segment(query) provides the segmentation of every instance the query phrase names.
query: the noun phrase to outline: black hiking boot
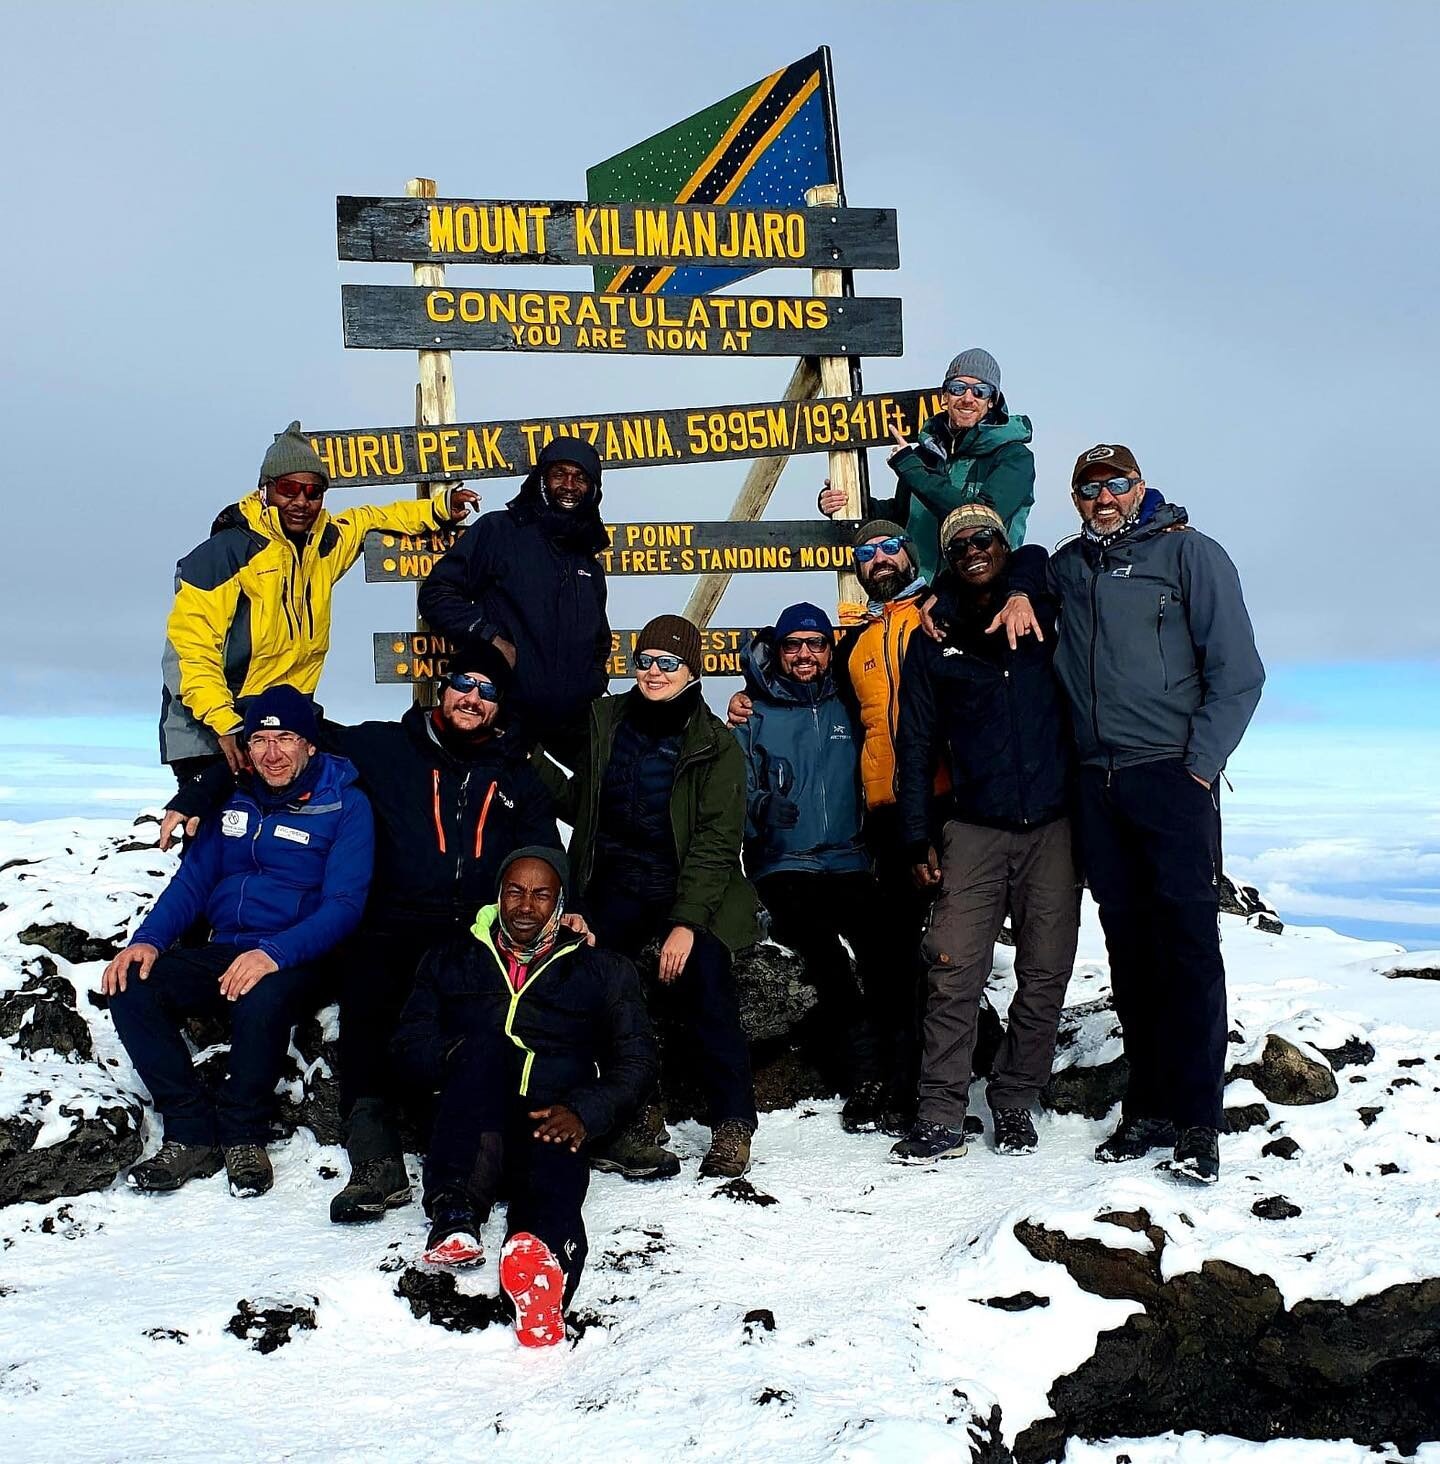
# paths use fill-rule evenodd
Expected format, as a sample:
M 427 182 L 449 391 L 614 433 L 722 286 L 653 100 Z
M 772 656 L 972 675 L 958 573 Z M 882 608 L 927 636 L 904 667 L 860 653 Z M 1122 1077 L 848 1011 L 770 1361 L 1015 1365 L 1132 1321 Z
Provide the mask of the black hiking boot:
M 330 1218 L 333 1223 L 363 1223 L 381 1218 L 386 1210 L 402 1206 L 408 1202 L 411 1192 L 408 1174 L 400 1155 L 388 1155 L 352 1164 L 352 1175 L 345 1187 L 331 1199 Z
M 745 1174 L 750 1167 L 752 1130 L 743 1120 L 722 1120 L 712 1131 L 711 1146 L 700 1166 L 699 1173 L 700 1178 L 737 1178 Z
M 1197 1126 L 1184 1129 L 1176 1142 L 1173 1157 L 1168 1166 L 1170 1172 L 1181 1178 L 1204 1185 L 1217 1183 L 1219 1176 L 1218 1134 L 1215 1128 Z
M 270 1191 L 274 1181 L 273 1168 L 264 1147 L 250 1144 L 228 1146 L 224 1150 L 224 1162 L 232 1195 L 238 1198 L 256 1197 Z
M 484 1263 L 484 1251 L 480 1237 L 481 1223 L 473 1205 L 461 1195 L 442 1194 L 437 1196 L 432 1206 L 432 1221 L 422 1259 L 428 1264 L 455 1267 L 476 1266 Z
M 966 1134 L 964 1128 L 951 1128 L 942 1124 L 917 1118 L 908 1135 L 893 1146 L 890 1152 L 896 1163 L 922 1163 L 942 1159 L 963 1157 L 967 1152 Z
M 604 1142 L 591 1153 L 590 1163 L 593 1170 L 619 1174 L 627 1180 L 647 1180 L 672 1178 L 680 1173 L 680 1161 L 667 1147 L 670 1137 L 658 1105 L 650 1104 L 641 1108 L 627 1127 Z
M 1038 1135 L 1031 1115 L 1027 1109 L 1018 1107 L 1003 1107 L 992 1110 L 992 1118 L 995 1152 L 1004 1155 L 1021 1155 L 1033 1153 L 1038 1146 Z
M 219 1148 L 211 1145 L 194 1145 L 166 1139 L 156 1154 L 132 1167 L 126 1176 L 127 1186 L 144 1193 L 158 1193 L 173 1192 L 191 1180 L 214 1175 L 224 1166 L 224 1159 Z
M 887 1086 L 882 1080 L 872 1079 L 860 1083 L 843 1105 L 840 1117 L 842 1128 L 849 1133 L 873 1132 L 880 1128 L 887 1104 Z
M 1173 1146 L 1176 1141 L 1176 1131 L 1172 1121 L 1148 1117 L 1122 1117 L 1117 1129 L 1094 1150 L 1094 1158 L 1101 1163 L 1128 1162 L 1141 1159 L 1154 1150 Z

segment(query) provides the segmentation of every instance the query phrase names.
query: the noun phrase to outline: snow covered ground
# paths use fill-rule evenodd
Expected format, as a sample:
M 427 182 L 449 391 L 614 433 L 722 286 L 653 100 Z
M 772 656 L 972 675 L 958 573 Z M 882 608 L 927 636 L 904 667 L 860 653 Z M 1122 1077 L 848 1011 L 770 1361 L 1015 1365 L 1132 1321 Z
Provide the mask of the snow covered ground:
M 996 1403 L 1006 1442 L 1048 1411 L 1047 1389 L 1091 1356 L 1098 1337 L 1138 1308 L 1083 1292 L 1062 1267 L 1034 1259 L 1013 1234 L 1025 1218 L 1114 1246 L 1146 1247 L 1146 1237 L 1095 1222 L 1104 1211 L 1144 1208 L 1166 1234 L 1166 1278 L 1218 1257 L 1275 1278 L 1288 1306 L 1305 1297 L 1349 1301 L 1440 1272 L 1440 981 L 1387 977 L 1389 970 L 1440 965 L 1440 958 L 1306 928 L 1272 935 L 1225 917 L 1236 1062 L 1257 1058 L 1269 1032 L 1323 1050 L 1356 1038 L 1374 1046 L 1374 1060 L 1338 1070 L 1339 1096 L 1315 1107 L 1272 1107 L 1271 1122 L 1222 1140 L 1223 1183 L 1209 1191 L 1182 1187 L 1148 1164 L 1104 1169 L 1089 1156 L 1110 1123 L 1042 1113 L 1037 1155 L 1000 1159 L 979 1139 L 966 1158 L 915 1170 L 887 1163 L 888 1138 L 842 1134 L 835 1100 L 762 1116 L 748 1201 L 695 1178 L 706 1131 L 679 1124 L 680 1180 L 648 1186 L 596 1175 L 586 1211 L 592 1254 L 575 1306 L 586 1326 L 576 1342 L 543 1355 L 520 1351 L 505 1327 L 455 1333 L 414 1315 L 395 1289 L 424 1238 L 418 1203 L 369 1228 L 332 1227 L 326 1207 L 346 1168 L 342 1151 L 316 1144 L 305 1129 L 274 1149 L 276 1189 L 256 1201 L 232 1200 L 220 1175 L 169 1197 L 139 1197 L 118 1184 L 100 1193 L 0 1210 L 0 1459 L 430 1459 L 441 1456 L 547 1462 L 571 1457 L 640 1459 L 963 1460 Z M 170 857 L 118 845 L 138 835 L 127 823 L 91 820 L 0 826 L 0 861 L 37 860 L 0 870 L 0 991 L 20 985 L 24 927 L 65 920 L 100 937 L 119 935 L 171 866 Z M 1357 1444 L 1184 1437 L 1069 1445 L 1070 1462 L 1346 1464 L 1383 1457 Z M 265 1355 L 226 1329 L 241 1300 L 309 1306 L 316 1324 Z M 76 1066 L 52 1055 L 20 1056 L 0 1041 L 0 1116 L 38 1086 L 61 1093 Z M 138 1092 L 107 1018 L 86 1003 L 102 966 L 58 960 L 118 1087 Z M 1103 943 L 1088 907 L 1071 1002 L 1104 996 Z M 499 1216 L 484 1237 L 493 1259 L 461 1282 L 463 1292 L 493 1291 Z M 1301 1210 L 1292 1220 L 1257 1220 L 1252 1204 L 1281 1194 Z M 1003 1007 L 1011 952 L 1000 947 L 993 987 Z M 1278 1135 L 1301 1146 L 1289 1161 L 1260 1153 Z M 986 1304 L 1029 1292 L 1046 1303 L 1011 1311 Z M 1228 1091 L 1231 1106 L 1260 1099 L 1247 1079 Z M 971 1109 L 986 1115 L 981 1084 Z

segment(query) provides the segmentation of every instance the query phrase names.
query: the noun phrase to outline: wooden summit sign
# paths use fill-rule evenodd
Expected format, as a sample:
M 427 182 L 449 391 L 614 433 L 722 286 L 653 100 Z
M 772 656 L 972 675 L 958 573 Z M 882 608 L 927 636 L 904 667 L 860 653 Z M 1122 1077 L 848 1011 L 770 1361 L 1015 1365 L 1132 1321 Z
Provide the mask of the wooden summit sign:
M 900 355 L 903 349 L 900 300 L 892 298 L 723 295 L 692 296 L 410 286 L 346 285 L 341 288 L 345 347 L 375 349 L 466 350 L 744 356 L 833 356 Z
M 398 631 L 373 633 L 375 678 L 378 684 L 408 684 L 431 680 L 446 673 L 452 647 L 444 637 L 429 631 Z M 750 628 L 711 628 L 701 629 L 705 675 L 737 676 L 741 674 L 740 654 L 755 632 Z M 635 651 L 639 628 L 612 632 L 612 652 L 605 668 L 611 679 L 632 676 L 631 657 Z
M 597 555 L 608 576 L 842 570 L 853 564 L 852 539 L 855 523 L 817 519 L 794 521 L 637 522 L 608 525 L 612 547 Z M 365 580 L 374 583 L 414 583 L 426 577 L 442 554 L 466 531 L 461 527 L 406 536 L 373 529 L 364 541 Z
M 890 445 L 893 426 L 911 441 L 925 421 L 940 411 L 938 393 L 911 390 L 850 398 L 785 400 L 722 406 L 464 423 L 431 427 L 400 427 L 317 431 L 305 434 L 327 467 L 332 487 L 362 487 L 442 479 L 482 479 L 524 475 L 533 468 L 541 451 L 557 434 L 577 437 L 595 448 L 606 472 L 623 468 L 750 459 Z
M 338 254 L 341 260 L 497 264 L 779 267 L 898 268 L 899 252 L 895 210 L 884 209 L 826 208 L 750 208 L 662 203 L 547 202 L 340 196 L 336 199 Z

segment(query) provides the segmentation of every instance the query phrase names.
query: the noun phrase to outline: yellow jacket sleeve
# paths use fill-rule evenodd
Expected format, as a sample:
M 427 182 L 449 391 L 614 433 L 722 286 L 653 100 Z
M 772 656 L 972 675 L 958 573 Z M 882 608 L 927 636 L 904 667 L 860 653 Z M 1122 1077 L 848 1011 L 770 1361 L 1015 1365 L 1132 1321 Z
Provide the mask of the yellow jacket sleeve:
M 224 645 L 237 608 L 240 588 L 238 575 L 230 575 L 214 588 L 204 589 L 181 578 L 167 623 L 167 635 L 179 663 L 179 696 L 189 711 L 218 735 L 232 734 L 242 726 L 224 670 Z
M 340 534 L 338 573 L 342 574 L 351 567 L 362 551 L 365 534 L 372 530 L 383 530 L 400 534 L 417 534 L 444 527 L 450 522 L 447 511 L 449 485 L 438 485 L 428 500 L 400 500 L 387 505 L 362 505 L 333 514 L 330 519 Z

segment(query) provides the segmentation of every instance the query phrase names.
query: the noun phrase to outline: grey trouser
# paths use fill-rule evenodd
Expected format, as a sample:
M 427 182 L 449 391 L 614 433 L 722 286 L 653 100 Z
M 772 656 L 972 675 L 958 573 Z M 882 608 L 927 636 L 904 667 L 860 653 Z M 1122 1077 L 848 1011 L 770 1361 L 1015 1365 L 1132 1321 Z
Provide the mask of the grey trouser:
M 988 1088 L 991 1109 L 1029 1106 L 1050 1076 L 1059 1016 L 1076 953 L 1079 919 L 1079 890 L 1068 819 L 1061 819 L 1028 832 L 1008 832 L 950 820 L 944 828 L 942 859 L 943 882 L 921 950 L 928 969 L 918 1117 L 958 1128 L 966 1114 L 980 999 L 992 969 L 993 945 L 1009 909 L 1016 939 L 1016 992 Z

